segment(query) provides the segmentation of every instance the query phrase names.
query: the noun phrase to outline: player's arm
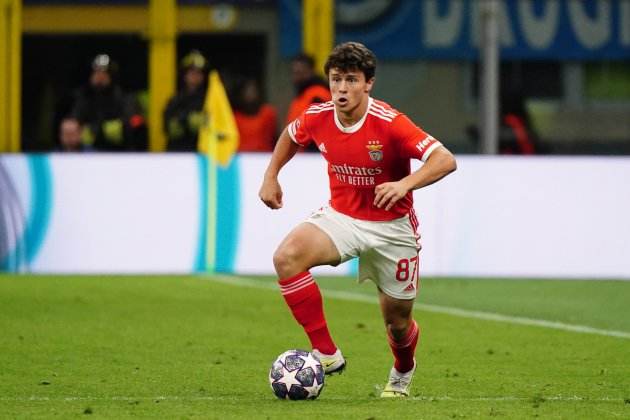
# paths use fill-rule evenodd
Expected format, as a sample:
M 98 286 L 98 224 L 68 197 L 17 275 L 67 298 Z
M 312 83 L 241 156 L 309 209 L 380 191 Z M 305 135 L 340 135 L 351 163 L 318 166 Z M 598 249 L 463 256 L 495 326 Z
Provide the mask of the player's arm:
M 438 181 L 450 173 L 456 170 L 457 166 L 456 161 L 452 153 L 445 146 L 441 145 L 433 150 L 423 165 L 416 171 L 396 182 L 389 182 L 378 185 L 375 189 L 375 193 L 374 205 L 379 208 L 385 207 L 386 210 L 390 210 L 393 205 L 410 191 L 416 190 L 434 183 Z
M 453 155 L 445 146 L 441 145 L 434 150 L 423 165 L 416 171 L 404 178 L 399 180 L 408 191 L 412 191 L 433 184 L 457 169 L 456 159 Z
M 282 207 L 282 190 L 278 180 L 278 175 L 283 166 L 290 160 L 291 160 L 301 146 L 292 141 L 291 137 L 289 136 L 287 128 L 285 128 L 279 138 L 274 149 L 270 162 L 265 172 L 262 185 L 259 192 L 260 199 L 271 209 L 278 209 Z

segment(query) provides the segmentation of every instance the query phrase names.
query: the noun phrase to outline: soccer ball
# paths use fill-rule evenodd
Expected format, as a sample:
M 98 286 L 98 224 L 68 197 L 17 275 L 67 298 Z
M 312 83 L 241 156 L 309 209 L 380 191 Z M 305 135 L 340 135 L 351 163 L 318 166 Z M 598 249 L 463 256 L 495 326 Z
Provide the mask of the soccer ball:
M 269 374 L 269 380 L 273 391 L 276 396 L 281 399 L 300 400 L 317 398 L 323 389 L 324 383 L 324 371 L 320 362 L 312 353 L 302 350 L 289 350 L 279 355 L 272 365 Z

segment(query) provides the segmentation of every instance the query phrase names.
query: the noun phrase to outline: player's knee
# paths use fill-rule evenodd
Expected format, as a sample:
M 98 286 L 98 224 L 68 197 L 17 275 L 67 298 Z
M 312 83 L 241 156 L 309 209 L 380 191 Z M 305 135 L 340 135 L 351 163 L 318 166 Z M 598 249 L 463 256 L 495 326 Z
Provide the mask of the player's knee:
M 300 265 L 300 256 L 301 254 L 298 248 L 289 244 L 286 244 L 279 247 L 275 252 L 273 256 L 273 263 L 276 271 L 280 278 L 285 278 L 299 273 L 299 272 L 304 270 Z
M 403 339 L 406 335 L 411 325 L 411 319 L 403 318 L 397 318 L 395 319 L 391 319 L 387 321 L 387 329 L 390 336 L 394 338 L 394 340 L 398 341 Z

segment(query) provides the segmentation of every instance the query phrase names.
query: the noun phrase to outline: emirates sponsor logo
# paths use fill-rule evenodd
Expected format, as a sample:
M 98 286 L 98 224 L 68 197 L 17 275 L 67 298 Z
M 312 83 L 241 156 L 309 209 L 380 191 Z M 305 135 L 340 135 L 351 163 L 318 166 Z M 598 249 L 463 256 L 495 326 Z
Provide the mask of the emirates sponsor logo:
M 378 167 L 372 168 L 366 167 L 362 167 L 350 166 L 346 164 L 340 165 L 336 165 L 332 164 L 330 165 L 332 172 L 339 174 L 345 175 L 362 176 L 373 176 L 381 174 L 383 172 L 382 168 Z
M 348 164 L 338 165 L 330 164 L 330 170 L 338 181 L 350 185 L 360 187 L 370 187 L 376 185 L 376 181 L 375 176 L 383 173 L 383 169 L 379 167 L 372 168 L 370 167 L 361 167 L 346 165 Z

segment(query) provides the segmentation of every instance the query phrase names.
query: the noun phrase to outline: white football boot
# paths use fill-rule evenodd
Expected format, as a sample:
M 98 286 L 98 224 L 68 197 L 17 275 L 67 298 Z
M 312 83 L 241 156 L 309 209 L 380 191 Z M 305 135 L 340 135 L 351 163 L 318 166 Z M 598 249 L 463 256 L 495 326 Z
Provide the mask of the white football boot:
M 381 398 L 390 398 L 405 397 L 409 396 L 412 380 L 417 364 L 414 358 L 414 366 L 409 372 L 403 373 L 398 372 L 393 366 L 390 372 L 388 382 L 381 394 Z
M 337 373 L 342 373 L 346 366 L 346 361 L 339 349 L 332 355 L 326 355 L 322 353 L 317 349 L 313 349 L 312 354 L 319 360 L 322 365 L 325 374 L 329 375 Z

